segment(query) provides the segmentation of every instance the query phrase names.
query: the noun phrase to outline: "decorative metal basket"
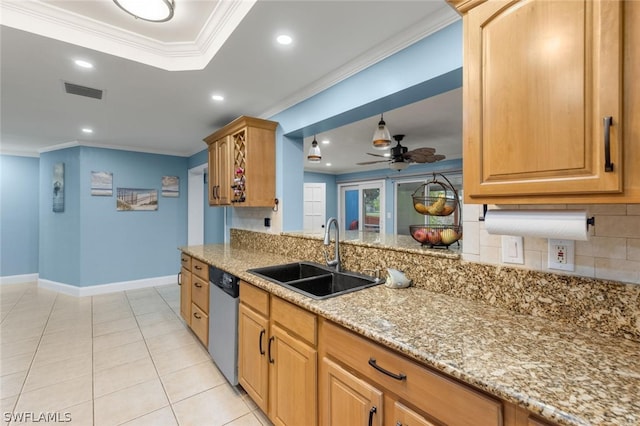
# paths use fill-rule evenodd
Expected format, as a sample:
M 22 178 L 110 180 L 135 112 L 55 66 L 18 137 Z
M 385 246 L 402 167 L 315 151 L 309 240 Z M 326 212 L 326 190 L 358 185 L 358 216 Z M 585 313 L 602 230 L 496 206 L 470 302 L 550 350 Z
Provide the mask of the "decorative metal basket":
M 419 213 L 424 215 L 441 216 L 446 216 L 450 215 L 458 209 L 458 196 L 457 192 L 451 183 L 445 176 L 440 174 L 444 181 L 437 180 L 435 172 L 433 179 L 417 188 L 412 195 L 414 209 Z M 428 193 L 424 193 L 428 190 Z
M 447 248 L 462 238 L 462 226 L 458 225 L 410 225 L 410 233 L 413 238 L 423 246 L 429 246 L 432 248 Z

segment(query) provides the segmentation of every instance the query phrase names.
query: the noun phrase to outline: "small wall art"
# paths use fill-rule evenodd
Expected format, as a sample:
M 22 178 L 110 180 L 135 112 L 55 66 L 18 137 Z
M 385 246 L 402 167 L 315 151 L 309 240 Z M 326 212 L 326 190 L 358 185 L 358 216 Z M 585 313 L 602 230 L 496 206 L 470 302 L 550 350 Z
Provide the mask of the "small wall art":
M 111 172 L 107 172 L 91 171 L 91 196 L 113 196 L 113 175 Z
M 151 211 L 158 210 L 158 193 L 157 189 L 120 188 L 117 188 L 117 211 Z
M 64 163 L 60 162 L 53 165 L 52 186 L 53 207 L 52 208 L 53 212 L 59 213 L 60 212 L 64 212 Z
M 162 176 L 162 197 L 179 197 L 179 177 L 175 176 Z

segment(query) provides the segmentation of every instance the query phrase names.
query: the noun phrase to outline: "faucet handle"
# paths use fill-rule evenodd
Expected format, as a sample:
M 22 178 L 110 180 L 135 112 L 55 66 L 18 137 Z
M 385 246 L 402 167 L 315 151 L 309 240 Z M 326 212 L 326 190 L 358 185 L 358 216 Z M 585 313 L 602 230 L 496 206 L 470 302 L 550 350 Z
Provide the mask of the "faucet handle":
M 361 271 L 364 273 L 369 272 L 373 272 L 375 279 L 376 283 L 380 281 L 380 269 L 378 268 L 368 268 Z

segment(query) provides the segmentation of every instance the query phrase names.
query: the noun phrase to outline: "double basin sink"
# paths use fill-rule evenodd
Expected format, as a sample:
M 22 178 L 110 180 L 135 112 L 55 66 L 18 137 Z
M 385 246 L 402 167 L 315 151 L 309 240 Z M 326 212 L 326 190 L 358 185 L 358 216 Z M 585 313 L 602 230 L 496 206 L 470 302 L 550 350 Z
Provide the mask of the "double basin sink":
M 385 281 L 371 277 L 351 272 L 337 272 L 335 269 L 311 262 L 296 262 L 259 268 L 249 269 L 248 272 L 314 299 L 324 299 L 366 288 L 380 284 Z

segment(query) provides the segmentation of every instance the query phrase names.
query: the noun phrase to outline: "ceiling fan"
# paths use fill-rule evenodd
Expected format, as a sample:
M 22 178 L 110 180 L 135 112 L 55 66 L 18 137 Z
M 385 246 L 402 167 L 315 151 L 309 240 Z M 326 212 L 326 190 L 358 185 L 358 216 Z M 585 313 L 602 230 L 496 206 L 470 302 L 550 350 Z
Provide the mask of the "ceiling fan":
M 397 145 L 391 149 L 391 157 L 384 160 L 380 160 L 355 163 L 358 165 L 367 165 L 384 162 L 389 162 L 392 169 L 401 170 L 405 168 L 411 163 L 431 163 L 442 160 L 446 158 L 445 155 L 435 154 L 435 148 L 425 147 L 419 148 L 409 151 L 407 147 L 400 145 L 405 135 L 399 134 L 393 135 L 393 139 L 397 142 Z M 383 155 L 371 153 L 367 153 L 368 155 L 387 158 Z

